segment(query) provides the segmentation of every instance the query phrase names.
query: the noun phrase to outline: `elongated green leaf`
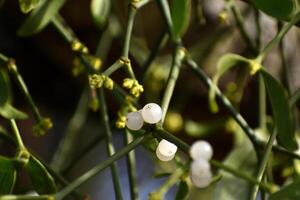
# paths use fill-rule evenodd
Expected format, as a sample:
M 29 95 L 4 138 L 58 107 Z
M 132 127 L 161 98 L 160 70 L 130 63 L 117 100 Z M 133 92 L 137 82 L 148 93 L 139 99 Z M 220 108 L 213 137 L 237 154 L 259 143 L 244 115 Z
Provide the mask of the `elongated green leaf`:
M 251 61 L 250 60 L 246 58 L 236 54 L 229 53 L 224 55 L 219 59 L 219 60 L 217 64 L 217 71 L 214 77 L 213 78 L 213 83 L 218 86 L 218 82 L 221 76 L 226 72 L 232 68 L 238 66 L 248 66 Z M 218 106 L 215 100 L 215 88 L 210 88 L 209 95 L 209 100 L 210 108 L 212 112 L 217 112 L 218 110 Z
M 48 25 L 48 24 L 55 16 L 58 12 L 61 7 L 62 7 L 66 0 L 43 0 L 43 1 L 30 15 L 23 24 L 18 31 L 18 35 L 21 36 L 28 36 L 38 32 Z
M 14 187 L 15 182 L 16 178 L 16 171 L 15 167 L 14 160 L 0 156 L 0 195 L 9 194 L 11 193 Z
M 91 11 L 94 21 L 97 26 L 97 27 L 102 28 L 106 23 L 108 19 L 110 13 L 111 7 L 111 0 L 92 0 L 91 3 Z
M 292 16 L 296 8 L 296 1 L 294 0 L 252 0 L 253 3 L 256 8 L 262 11 L 271 16 L 281 20 L 288 19 Z
M 191 7 L 191 0 L 173 0 L 172 3 L 172 10 L 171 8 L 172 14 L 173 32 L 175 36 L 175 37 L 179 37 L 183 35 L 187 30 L 189 26 L 191 18 L 191 12 L 192 14 Z
M 50 175 L 46 169 L 35 157 L 31 156 L 28 163 L 25 166 L 25 168 L 29 174 L 30 178 L 35 190 L 40 194 L 51 194 L 56 192 L 56 186 L 54 180 L 51 175 Z
M 296 200 L 300 199 L 300 194 L 299 190 L 300 186 L 300 180 L 297 180 L 292 183 L 284 187 L 280 190 L 279 191 L 272 194 L 270 196 L 269 200 Z
M 261 70 L 260 74 L 262 74 L 269 98 L 271 103 L 275 125 L 277 128 L 278 133 L 277 135 L 277 139 L 280 145 L 284 147 L 289 150 L 296 150 L 298 147 L 297 143 L 295 139 L 295 133 L 292 121 L 291 112 L 287 95 L 284 88 L 283 87 L 280 83 L 264 70 Z
M 186 182 L 185 181 L 181 181 L 179 184 L 179 186 L 175 199 L 178 200 L 186 200 L 188 196 L 189 188 Z
M 0 107 L 0 115 L 5 118 L 8 119 L 20 119 L 20 120 L 28 118 L 27 114 L 23 112 L 18 110 L 8 103 L 6 103 L 6 104 Z
M 10 86 L 8 76 L 6 72 L 5 70 L 4 72 L 4 70 L 0 68 L 0 107 L 6 103 L 8 102 L 10 94 Z
M 19 4 L 20 8 L 23 13 L 27 13 L 31 11 L 32 10 L 37 7 L 37 6 L 40 1 L 41 0 L 19 0 Z

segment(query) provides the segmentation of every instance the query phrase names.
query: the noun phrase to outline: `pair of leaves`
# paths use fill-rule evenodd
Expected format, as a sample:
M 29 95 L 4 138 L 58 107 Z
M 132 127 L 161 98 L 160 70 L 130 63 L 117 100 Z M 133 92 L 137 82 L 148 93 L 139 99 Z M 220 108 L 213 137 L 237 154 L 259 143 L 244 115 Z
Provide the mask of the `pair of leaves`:
M 66 0 L 43 0 L 39 5 L 30 15 L 23 24 L 18 31 L 18 35 L 23 36 L 27 36 L 31 35 L 40 31 L 47 26 L 56 15 L 60 9 L 64 4 Z
M 111 0 L 92 0 L 91 3 L 91 11 L 94 21 L 98 28 L 102 28 L 107 22 L 110 13 L 111 7 Z
M 36 8 L 38 5 L 40 1 L 41 0 L 19 0 L 19 4 L 20 8 L 23 13 L 27 13 Z
M 32 156 L 30 156 L 29 160 L 25 165 L 24 167 L 26 171 L 27 171 L 29 175 L 35 190 L 40 194 L 49 194 L 54 193 L 56 192 L 56 188 L 55 183 L 53 179 L 42 164 L 36 158 Z M 0 195 L 10 194 L 12 191 L 14 187 L 16 178 L 17 171 L 21 165 L 20 161 L 0 156 Z
M 172 19 L 173 31 L 175 38 L 177 38 L 184 35 L 188 28 L 191 20 L 191 12 L 192 14 L 191 5 L 191 0 L 173 0 L 172 3 L 171 15 Z
M 267 14 L 280 20 L 286 20 L 290 18 L 295 12 L 296 8 L 296 1 L 294 0 L 252 0 L 252 2 L 256 8 L 266 13 Z
M 259 70 L 263 78 L 272 107 L 274 121 L 278 131 L 277 138 L 280 145 L 291 151 L 296 150 L 298 146 L 295 140 L 295 132 L 292 121 L 292 117 L 288 99 L 287 94 L 284 88 L 278 81 L 265 71 L 261 69 L 263 67 L 254 61 L 235 54 L 226 54 L 218 61 L 217 66 L 217 72 L 213 79 L 214 84 L 217 85 L 219 78 L 226 72 L 230 69 L 236 66 L 249 66 L 252 74 Z M 217 110 L 217 105 L 215 101 L 215 88 L 211 88 L 209 94 L 210 105 L 212 110 L 215 111 Z
M 4 70 L 0 68 L 0 115 L 5 118 L 10 119 L 26 119 L 27 117 L 28 116 L 24 113 L 18 110 L 11 105 L 11 92 L 10 84 L 9 80 L 8 75 Z

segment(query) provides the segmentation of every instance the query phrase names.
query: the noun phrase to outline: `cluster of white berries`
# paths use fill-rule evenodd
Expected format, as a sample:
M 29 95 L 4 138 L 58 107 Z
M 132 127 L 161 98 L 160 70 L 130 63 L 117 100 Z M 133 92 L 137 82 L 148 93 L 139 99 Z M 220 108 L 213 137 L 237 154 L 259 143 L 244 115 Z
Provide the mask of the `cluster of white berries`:
M 128 129 L 133 130 L 140 130 L 145 122 L 150 124 L 154 124 L 160 121 L 162 117 L 162 111 L 161 107 L 157 104 L 153 103 L 147 103 L 141 110 L 133 112 L 128 113 L 126 117 L 126 125 Z
M 126 125 L 128 129 L 133 130 L 140 130 L 145 122 L 149 124 L 154 124 L 160 121 L 162 117 L 162 110 L 160 106 L 154 103 L 149 103 L 144 106 L 141 110 L 135 112 L 131 112 L 127 114 L 126 119 Z M 173 159 L 177 151 L 177 146 L 163 139 L 163 141 L 162 139 L 157 147 L 156 152 L 157 157 L 162 161 L 169 161 Z
M 190 166 L 190 178 L 192 182 L 196 187 L 201 188 L 207 187 L 210 183 L 212 178 L 212 175 L 209 161 L 212 157 L 213 153 L 213 150 L 211 146 L 208 142 L 199 140 L 201 141 L 196 142 L 191 146 L 190 151 L 190 155 L 193 160 Z

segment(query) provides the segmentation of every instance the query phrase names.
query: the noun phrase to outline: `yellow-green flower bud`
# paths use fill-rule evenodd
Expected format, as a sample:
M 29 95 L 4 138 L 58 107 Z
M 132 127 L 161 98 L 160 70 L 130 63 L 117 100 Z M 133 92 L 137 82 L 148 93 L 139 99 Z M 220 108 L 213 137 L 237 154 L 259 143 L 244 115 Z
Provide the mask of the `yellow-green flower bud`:
M 103 84 L 104 80 L 102 75 L 94 74 L 90 76 L 89 77 L 89 84 L 91 88 L 101 88 Z
M 129 89 L 130 89 L 134 86 L 135 82 L 135 80 L 129 78 L 125 78 L 123 81 L 123 87 Z
M 82 43 L 78 40 L 74 40 L 73 42 L 72 40 L 71 46 L 72 50 L 79 53 L 83 53 L 87 54 L 89 52 L 87 47 Z
M 104 87 L 110 90 L 112 90 L 114 86 L 114 83 L 112 79 L 108 77 L 105 77 L 104 83 Z

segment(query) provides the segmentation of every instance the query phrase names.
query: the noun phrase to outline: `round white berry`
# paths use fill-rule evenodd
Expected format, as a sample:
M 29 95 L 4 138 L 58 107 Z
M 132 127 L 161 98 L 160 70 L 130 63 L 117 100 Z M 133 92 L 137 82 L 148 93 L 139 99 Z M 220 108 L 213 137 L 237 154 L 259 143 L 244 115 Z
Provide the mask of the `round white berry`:
M 196 187 L 202 188 L 207 186 L 210 184 L 212 176 L 209 162 L 207 160 L 203 159 L 199 159 L 192 162 L 190 168 L 190 176 L 191 180 Z
M 149 123 L 150 124 L 154 124 L 160 121 L 162 117 L 162 111 L 161 107 L 157 104 L 153 103 L 149 103 L 144 106 L 142 110 L 142 116 L 145 122 Z
M 164 161 L 169 161 L 173 159 L 175 155 L 177 150 L 177 146 L 172 143 L 168 142 L 168 141 L 163 139 L 163 140 L 160 141 L 159 145 L 158 145 L 156 150 L 156 154 L 159 160 Z
M 212 179 L 212 175 L 210 170 L 205 174 L 201 176 L 196 175 L 191 172 L 190 173 L 190 178 L 194 186 L 198 188 L 203 188 L 208 186 L 209 185 L 210 185 Z
M 210 160 L 212 158 L 213 152 L 212 146 L 207 142 L 205 141 L 201 141 L 201 140 L 199 141 L 195 141 L 197 142 L 193 143 L 190 149 L 190 155 L 192 159 L 196 160 L 201 158 L 206 160 Z
M 142 116 L 140 112 L 131 112 L 127 114 L 126 119 L 126 125 L 128 129 L 133 130 L 138 130 L 142 128 L 144 122 Z
M 190 166 L 190 170 L 193 174 L 198 176 L 202 176 L 209 172 L 210 170 L 210 165 L 208 161 L 204 159 L 199 159 L 192 161 L 192 162 Z

